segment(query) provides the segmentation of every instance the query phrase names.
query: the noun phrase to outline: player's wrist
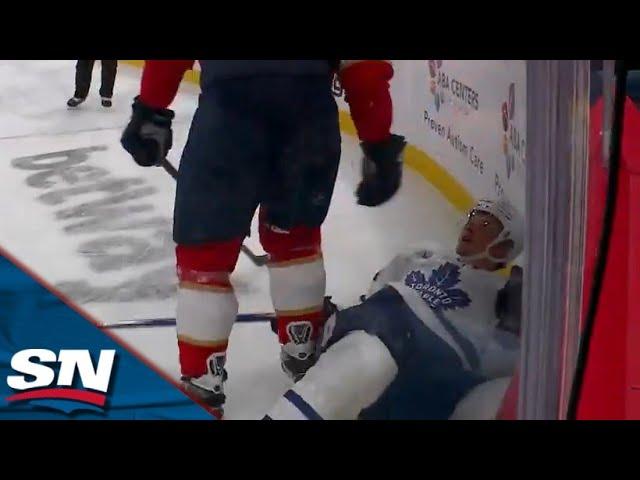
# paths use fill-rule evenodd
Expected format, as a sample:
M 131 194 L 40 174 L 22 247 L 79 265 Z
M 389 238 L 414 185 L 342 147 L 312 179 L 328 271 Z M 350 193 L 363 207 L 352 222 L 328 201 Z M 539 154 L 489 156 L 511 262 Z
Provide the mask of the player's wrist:
M 377 164 L 392 162 L 397 162 L 406 145 L 405 136 L 389 133 L 387 137 L 382 140 L 371 142 L 369 141 L 361 143 L 361 147 L 365 155 L 372 161 Z
M 140 96 L 136 96 L 132 108 L 135 116 L 143 120 L 151 121 L 156 124 L 165 124 L 170 127 L 171 122 L 175 116 L 175 113 L 171 110 L 167 108 L 158 108 L 150 105 Z

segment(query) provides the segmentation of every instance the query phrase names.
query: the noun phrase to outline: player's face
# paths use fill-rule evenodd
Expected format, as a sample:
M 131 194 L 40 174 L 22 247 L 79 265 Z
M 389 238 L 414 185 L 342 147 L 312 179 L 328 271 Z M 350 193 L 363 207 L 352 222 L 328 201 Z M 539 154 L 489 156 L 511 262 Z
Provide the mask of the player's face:
M 503 228 L 501 222 L 496 218 L 490 214 L 483 212 L 473 211 L 469 217 L 459 236 L 456 251 L 457 255 L 468 256 L 483 253 L 492 241 L 499 235 Z

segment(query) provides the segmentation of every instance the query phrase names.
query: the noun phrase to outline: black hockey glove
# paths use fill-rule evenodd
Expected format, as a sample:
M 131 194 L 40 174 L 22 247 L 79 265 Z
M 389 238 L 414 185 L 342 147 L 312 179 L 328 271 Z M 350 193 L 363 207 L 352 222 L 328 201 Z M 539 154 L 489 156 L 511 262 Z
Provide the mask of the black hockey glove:
M 522 304 L 523 269 L 517 266 L 513 266 L 510 277 L 507 283 L 498 293 L 496 304 L 496 315 L 499 319 L 498 328 L 509 332 L 519 336 L 521 329 L 522 311 Z
M 392 134 L 389 139 L 375 144 L 362 142 L 361 147 L 364 154 L 362 172 L 363 178 L 357 189 L 356 194 L 360 205 L 374 207 L 384 203 L 393 197 L 400 187 L 402 178 L 402 154 L 406 145 L 406 141 L 403 136 Z
M 174 111 L 167 109 L 155 109 L 145 105 L 136 97 L 132 106 L 132 115 L 129 123 L 122 134 L 121 143 L 125 150 L 130 153 L 137 164 L 144 167 L 159 165 L 164 159 L 172 146 L 172 133 L 171 126 L 174 115 Z
M 339 307 L 334 303 L 333 303 L 331 299 L 333 297 L 329 296 L 325 296 L 324 301 L 323 307 L 324 313 L 326 319 L 330 318 L 331 316 L 339 311 Z

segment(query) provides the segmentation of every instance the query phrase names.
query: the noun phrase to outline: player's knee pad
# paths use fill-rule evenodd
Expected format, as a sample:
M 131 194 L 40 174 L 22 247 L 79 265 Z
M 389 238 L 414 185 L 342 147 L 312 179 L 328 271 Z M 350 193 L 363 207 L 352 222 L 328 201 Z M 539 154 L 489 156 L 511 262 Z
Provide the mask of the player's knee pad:
M 321 234 L 320 227 L 298 226 L 285 230 L 269 223 L 263 210 L 260 211 L 259 236 L 261 244 L 264 249 L 270 256 L 273 263 L 286 262 L 303 258 L 310 257 L 321 254 Z
M 236 238 L 231 240 L 222 242 L 213 242 L 196 245 L 184 245 L 180 244 L 176 246 L 176 257 L 177 273 L 180 281 L 201 284 L 215 284 L 222 277 L 226 276 L 228 282 L 228 275 L 234 270 L 237 263 L 243 239 Z
M 414 331 L 417 326 L 415 322 L 420 322 L 395 289 L 386 286 L 359 305 L 342 310 L 330 318 L 325 326 L 322 343 L 324 351 L 339 340 L 354 331 L 363 331 L 380 339 L 385 345 L 399 367 L 403 366 L 412 358 L 414 351 Z

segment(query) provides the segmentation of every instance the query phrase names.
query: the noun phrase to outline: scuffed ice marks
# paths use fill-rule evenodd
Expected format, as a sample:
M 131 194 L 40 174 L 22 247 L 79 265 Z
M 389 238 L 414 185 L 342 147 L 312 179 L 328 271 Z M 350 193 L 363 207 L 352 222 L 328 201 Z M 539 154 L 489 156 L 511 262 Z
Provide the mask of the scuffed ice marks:
M 128 265 L 138 266 L 148 263 L 153 263 L 166 260 L 171 251 L 164 248 L 168 244 L 166 236 L 168 232 L 164 231 L 157 231 L 154 235 L 166 238 L 160 238 L 160 246 L 152 246 L 146 239 L 120 235 L 116 235 L 84 242 L 78 249 L 78 253 L 88 258 L 90 267 L 94 271 L 99 273 L 123 269 Z
M 95 273 L 120 272 L 131 273 L 131 277 L 114 284 L 105 286 L 93 285 L 86 280 L 71 280 L 58 283 L 56 287 L 78 303 L 101 302 L 125 302 L 143 300 L 160 300 L 170 298 L 176 290 L 171 222 L 169 218 L 157 214 L 155 205 L 149 202 L 149 197 L 157 192 L 156 188 L 147 184 L 143 178 L 116 178 L 107 169 L 88 164 L 93 153 L 107 150 L 107 146 L 101 145 L 16 158 L 12 162 L 12 167 L 33 172 L 25 179 L 28 186 L 44 192 L 37 197 L 38 201 L 53 208 L 55 219 L 60 223 L 62 231 L 71 238 L 82 240 L 77 247 L 76 252 L 87 260 L 88 267 Z M 141 273 L 145 266 L 153 269 Z
M 173 279 L 175 275 L 174 267 L 169 264 L 161 268 L 150 271 L 136 278 L 110 286 L 95 286 L 90 284 L 85 280 L 60 282 L 55 286 L 78 303 L 103 302 L 130 302 L 142 300 L 159 300 L 171 298 L 176 293 L 176 285 Z

